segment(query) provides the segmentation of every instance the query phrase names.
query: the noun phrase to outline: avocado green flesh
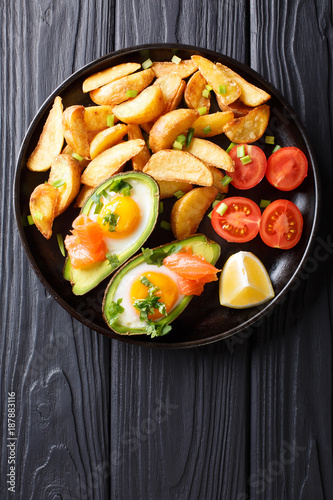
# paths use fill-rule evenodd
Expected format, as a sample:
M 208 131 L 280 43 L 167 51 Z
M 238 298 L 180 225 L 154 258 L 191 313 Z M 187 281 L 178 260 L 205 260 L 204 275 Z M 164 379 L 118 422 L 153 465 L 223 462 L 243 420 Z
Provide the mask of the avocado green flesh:
M 136 257 L 122 267 L 113 278 L 108 285 L 105 295 L 103 305 L 103 315 L 106 322 L 111 329 L 117 333 L 124 335 L 146 334 L 145 328 L 130 328 L 122 324 L 118 320 L 111 325 L 108 315 L 109 307 L 113 300 L 117 288 L 120 282 L 129 271 L 140 264 L 144 262 L 144 258 L 142 254 Z M 206 261 L 214 265 L 220 256 L 220 246 L 216 243 L 207 239 L 205 235 L 198 234 L 176 243 L 186 247 L 191 247 L 193 253 L 204 257 Z M 160 319 L 156 324 L 165 325 L 176 319 L 189 303 L 193 296 L 185 296 L 170 314 Z M 163 248 L 168 249 L 173 246 L 175 242 L 167 245 L 163 245 Z M 157 272 L 158 267 L 156 266 Z
M 88 266 L 76 269 L 72 266 L 69 257 L 66 261 L 63 273 L 64 278 L 72 283 L 72 290 L 75 295 L 82 295 L 94 288 L 120 266 L 138 250 L 144 243 L 149 236 L 155 226 L 158 215 L 159 201 L 159 188 L 157 183 L 149 176 L 141 172 L 132 172 L 132 171 L 113 176 L 105 182 L 98 186 L 84 206 L 81 212 L 83 214 L 88 214 L 94 202 L 91 198 L 96 194 L 100 194 L 105 190 L 116 180 L 120 178 L 130 183 L 131 179 L 145 183 L 149 189 L 152 202 L 152 206 L 151 215 L 145 229 L 133 245 L 122 252 L 115 254 L 119 262 L 118 266 L 111 267 L 110 262 L 106 259 L 101 262 L 97 262 Z

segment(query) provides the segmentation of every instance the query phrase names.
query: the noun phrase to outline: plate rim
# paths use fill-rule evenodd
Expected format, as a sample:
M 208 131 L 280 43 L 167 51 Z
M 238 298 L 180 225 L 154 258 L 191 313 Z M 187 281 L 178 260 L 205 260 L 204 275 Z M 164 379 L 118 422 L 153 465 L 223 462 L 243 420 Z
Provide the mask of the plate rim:
M 294 284 L 314 245 L 318 230 L 320 207 L 320 182 L 318 164 L 306 130 L 298 115 L 278 89 L 258 72 L 240 61 L 216 51 L 195 45 L 170 43 L 150 43 L 124 48 L 111 52 L 88 63 L 73 73 L 60 84 L 54 90 L 44 101 L 31 121 L 21 144 L 15 164 L 13 191 L 13 200 L 15 217 L 20 239 L 26 255 L 36 275 L 44 287 L 50 294 L 70 315 L 89 328 L 105 337 L 113 339 L 130 344 L 148 348 L 167 349 L 181 349 L 197 347 L 211 344 L 235 335 L 251 326 L 274 310 Z M 142 335 L 134 336 L 119 335 L 106 328 L 104 330 L 87 318 L 83 317 L 59 295 L 49 283 L 38 266 L 30 249 L 26 239 L 20 211 L 19 196 L 20 179 L 23 166 L 22 160 L 34 131 L 46 109 L 50 107 L 55 97 L 63 91 L 74 81 L 89 70 L 102 63 L 126 54 L 137 53 L 144 50 L 157 50 L 159 49 L 174 50 L 172 49 L 185 50 L 206 54 L 212 58 L 220 58 L 249 74 L 258 81 L 262 81 L 280 102 L 292 118 L 304 141 L 313 167 L 314 187 L 314 211 L 311 229 L 303 255 L 293 274 L 277 296 L 268 302 L 266 306 L 244 322 L 224 332 L 202 339 L 166 343 L 161 341 L 141 340 Z

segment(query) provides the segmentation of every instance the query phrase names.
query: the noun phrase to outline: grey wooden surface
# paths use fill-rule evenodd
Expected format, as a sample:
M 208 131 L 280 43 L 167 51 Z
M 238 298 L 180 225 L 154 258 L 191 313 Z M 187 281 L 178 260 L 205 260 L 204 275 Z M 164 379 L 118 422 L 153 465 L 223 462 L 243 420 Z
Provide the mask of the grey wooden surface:
M 332 448 L 332 248 L 331 194 L 332 190 L 332 4 L 327 0 L 267 1 L 195 0 L 57 0 L 1 0 L 1 151 L 1 316 L 1 498 L 106 500 L 163 499 L 328 499 L 333 497 Z M 102 337 L 71 318 L 44 289 L 30 267 L 19 240 L 13 214 L 12 189 L 16 157 L 28 126 L 43 101 L 65 78 L 85 64 L 116 49 L 152 42 L 178 42 L 209 48 L 248 64 L 274 84 L 291 103 L 306 127 L 317 157 L 322 181 L 322 212 L 320 230 L 308 270 L 270 317 L 233 338 L 208 346 L 185 351 L 154 351 L 125 344 Z M 9 391 L 16 394 L 16 493 L 8 492 L 7 408 Z

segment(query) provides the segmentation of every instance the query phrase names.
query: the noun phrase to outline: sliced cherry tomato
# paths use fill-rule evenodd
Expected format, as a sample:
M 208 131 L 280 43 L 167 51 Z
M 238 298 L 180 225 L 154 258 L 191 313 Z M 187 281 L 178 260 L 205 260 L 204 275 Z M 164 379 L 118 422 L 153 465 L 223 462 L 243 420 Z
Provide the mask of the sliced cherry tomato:
M 252 188 L 258 184 L 263 178 L 265 174 L 267 164 L 267 160 L 264 152 L 259 147 L 246 144 L 240 144 L 232 148 L 229 153 L 235 164 L 235 172 L 229 173 L 233 180 L 230 182 L 235 188 L 243 190 Z M 244 164 L 238 156 L 238 152 L 243 150 L 237 148 L 244 148 L 244 157 L 248 157 L 252 160 L 248 163 Z
M 284 249 L 289 249 L 296 245 L 301 237 L 303 225 L 303 218 L 301 213 L 297 206 L 292 202 L 288 200 L 276 200 L 269 205 L 263 212 L 260 225 L 260 235 L 263 241 L 270 247 Z
M 295 147 L 285 147 L 278 150 L 269 157 L 266 172 L 266 177 L 269 183 L 278 189 L 284 191 L 289 191 L 298 187 L 307 175 L 308 169 L 308 162 L 304 153 L 299 149 Z
M 230 242 L 246 242 L 251 240 L 258 234 L 260 225 L 261 213 L 260 209 L 257 204 L 248 198 L 240 197 L 231 197 L 223 200 L 218 204 L 215 207 L 212 213 L 211 220 L 213 228 L 221 237 Z M 221 216 L 218 212 L 219 208 L 223 202 L 228 208 Z

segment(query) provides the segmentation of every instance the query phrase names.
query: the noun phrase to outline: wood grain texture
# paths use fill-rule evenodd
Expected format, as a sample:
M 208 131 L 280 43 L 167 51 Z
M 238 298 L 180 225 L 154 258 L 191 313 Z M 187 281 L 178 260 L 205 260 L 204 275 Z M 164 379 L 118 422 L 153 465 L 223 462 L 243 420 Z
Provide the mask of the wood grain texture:
M 319 238 L 300 280 L 272 315 L 234 337 L 214 345 L 181 352 L 148 350 L 105 339 L 73 320 L 46 292 L 29 265 L 19 241 L 10 205 L 15 160 L 26 129 L 41 103 L 66 77 L 90 61 L 113 50 L 144 43 L 161 42 L 192 44 L 218 51 L 250 65 L 273 83 L 288 99 L 302 119 L 314 146 L 323 182 L 323 213 L 329 209 L 332 187 L 332 11 L 329 1 L 281 2 L 214 0 L 204 2 L 197 0 L 95 0 L 7 2 L 1 0 L 1 91 L 0 102 L 1 136 L 1 267 L 0 342 L 1 364 L 1 498 L 97 500 L 174 499 L 303 499 L 327 499 L 332 495 L 332 299 L 331 218 L 322 216 Z M 16 391 L 17 478 L 15 498 L 7 490 L 7 392 Z

